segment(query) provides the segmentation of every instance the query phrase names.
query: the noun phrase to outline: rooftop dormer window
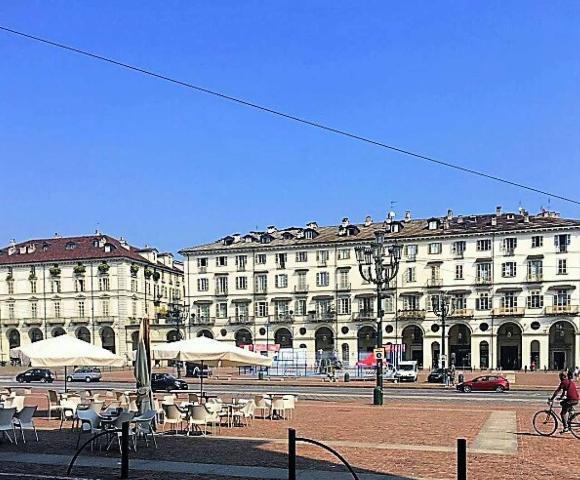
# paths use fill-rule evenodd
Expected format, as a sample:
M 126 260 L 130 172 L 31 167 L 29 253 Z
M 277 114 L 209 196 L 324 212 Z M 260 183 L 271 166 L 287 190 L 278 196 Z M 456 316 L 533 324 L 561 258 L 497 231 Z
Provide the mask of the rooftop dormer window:
M 260 237 L 260 241 L 262 244 L 266 244 L 270 243 L 273 239 L 272 235 L 266 234 L 265 234 Z
M 319 234 L 315 230 L 311 228 L 308 228 L 304 230 L 304 238 L 307 239 L 313 239 Z
M 76 247 L 76 243 L 74 242 L 67 242 L 65 246 L 65 249 L 68 250 L 74 250 Z
M 231 236 L 226 236 L 223 240 L 223 244 L 227 246 L 228 245 L 230 245 L 234 242 L 234 238 Z
M 432 218 L 428 220 L 428 229 L 431 230 L 437 230 L 439 227 L 439 219 L 433 218 Z
M 108 243 L 107 242 L 104 246 L 104 252 L 107 253 L 111 253 L 114 249 L 115 248 L 112 244 Z

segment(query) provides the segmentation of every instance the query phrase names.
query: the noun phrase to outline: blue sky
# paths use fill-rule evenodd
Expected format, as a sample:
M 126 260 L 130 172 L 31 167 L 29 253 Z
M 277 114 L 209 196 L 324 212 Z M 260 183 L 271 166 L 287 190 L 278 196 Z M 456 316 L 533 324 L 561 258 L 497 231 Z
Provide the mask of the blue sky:
M 84 2 L 6 0 L 0 3 L 0 24 L 88 50 L 392 144 L 577 198 L 580 175 L 580 5 L 576 2 L 356 2 L 352 1 Z M 399 215 L 410 209 L 414 217 L 444 214 L 448 208 L 463 214 L 492 211 L 497 203 L 513 211 L 521 204 L 533 213 L 549 203 L 546 197 L 431 165 L 371 146 L 325 133 L 127 71 L 0 32 L 0 160 L 4 179 L 0 188 L 0 244 L 32 237 L 91 233 L 96 227 L 140 245 L 151 244 L 170 251 L 230 234 L 268 226 L 302 225 L 311 220 L 333 225 L 345 216 L 361 222 L 367 214 L 383 220 L 392 200 Z M 568 216 L 579 218 L 580 208 L 551 199 L 551 207 Z

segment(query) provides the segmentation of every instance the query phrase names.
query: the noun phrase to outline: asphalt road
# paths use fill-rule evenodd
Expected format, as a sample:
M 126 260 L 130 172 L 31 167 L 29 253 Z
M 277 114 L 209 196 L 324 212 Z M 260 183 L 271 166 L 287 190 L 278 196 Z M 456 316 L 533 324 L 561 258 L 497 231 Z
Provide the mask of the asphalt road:
M 384 388 L 384 397 L 386 402 L 390 399 L 402 400 L 407 399 L 415 401 L 447 401 L 451 402 L 460 401 L 497 402 L 519 402 L 540 404 L 546 402 L 549 393 L 545 391 L 513 391 L 501 393 L 491 392 L 472 392 L 468 394 L 459 392 L 454 389 L 408 388 L 402 386 Z M 277 384 L 267 385 L 233 385 L 223 385 L 207 384 L 203 386 L 205 392 L 214 394 L 235 395 L 249 395 L 253 393 L 265 393 L 298 394 L 302 399 L 321 400 L 337 400 L 372 399 L 372 387 L 347 387 L 320 385 L 300 386 L 293 386 Z M 69 382 L 69 389 L 81 389 L 89 388 L 93 390 L 106 389 L 117 389 L 121 390 L 130 388 L 130 384 L 123 382 L 102 382 L 87 384 L 83 382 Z M 64 390 L 64 381 L 56 381 L 52 384 L 33 383 L 29 384 L 17 384 L 10 378 L 0 378 L 0 386 L 31 386 L 36 389 L 49 389 Z M 189 380 L 190 390 L 194 392 L 199 391 L 199 381 L 193 382 Z

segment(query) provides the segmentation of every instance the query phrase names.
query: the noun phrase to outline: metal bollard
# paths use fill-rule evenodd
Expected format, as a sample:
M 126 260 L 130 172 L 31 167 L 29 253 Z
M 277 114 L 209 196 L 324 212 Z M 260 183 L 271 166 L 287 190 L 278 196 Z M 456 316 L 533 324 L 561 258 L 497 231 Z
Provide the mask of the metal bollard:
M 288 429 L 288 480 L 296 480 L 296 431 L 293 429 Z
M 467 444 L 466 439 L 461 439 L 457 439 L 457 480 L 467 480 Z
M 122 424 L 121 447 L 121 472 L 120 479 L 129 479 L 129 422 L 125 422 Z

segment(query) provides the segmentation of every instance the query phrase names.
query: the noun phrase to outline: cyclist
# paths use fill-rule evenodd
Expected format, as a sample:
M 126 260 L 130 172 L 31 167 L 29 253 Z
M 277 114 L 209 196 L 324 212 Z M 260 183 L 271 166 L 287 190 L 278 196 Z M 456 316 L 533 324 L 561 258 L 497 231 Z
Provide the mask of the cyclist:
M 569 380 L 565 372 L 560 372 L 559 377 L 560 383 L 549 400 L 550 404 L 561 390 L 562 392 L 560 406 L 561 404 L 561 417 L 564 428 L 561 433 L 564 433 L 570 430 L 566 416 L 573 406 L 578 404 L 579 396 L 575 383 Z M 565 394 L 566 398 L 564 400 L 563 398 Z

